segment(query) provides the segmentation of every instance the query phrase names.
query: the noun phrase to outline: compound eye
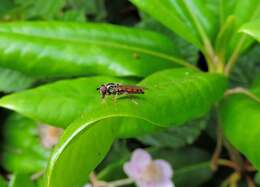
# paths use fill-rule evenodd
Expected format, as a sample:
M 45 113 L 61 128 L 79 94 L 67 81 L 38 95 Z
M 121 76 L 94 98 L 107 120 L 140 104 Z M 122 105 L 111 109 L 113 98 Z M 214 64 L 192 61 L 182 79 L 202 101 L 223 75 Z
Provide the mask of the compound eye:
M 107 88 L 108 92 L 108 93 L 112 94 L 114 91 L 114 86 L 110 86 Z

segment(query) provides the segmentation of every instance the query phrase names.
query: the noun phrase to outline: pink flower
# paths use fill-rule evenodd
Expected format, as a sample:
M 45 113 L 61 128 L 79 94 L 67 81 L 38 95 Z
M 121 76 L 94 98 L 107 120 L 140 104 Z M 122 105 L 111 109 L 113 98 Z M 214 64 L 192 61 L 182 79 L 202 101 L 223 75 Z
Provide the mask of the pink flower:
M 132 179 L 134 180 L 138 187 L 174 187 L 174 185 L 171 179 L 172 175 L 173 175 L 173 171 L 170 165 L 167 161 L 159 159 L 157 160 L 152 160 L 152 159 L 148 152 L 145 151 L 141 149 L 136 149 L 133 153 L 130 161 L 124 164 L 124 170 L 127 175 Z
M 46 148 L 51 148 L 55 145 L 56 145 L 63 131 L 61 128 L 51 127 L 53 126 L 45 125 L 41 124 L 39 127 L 40 140 L 42 145 Z

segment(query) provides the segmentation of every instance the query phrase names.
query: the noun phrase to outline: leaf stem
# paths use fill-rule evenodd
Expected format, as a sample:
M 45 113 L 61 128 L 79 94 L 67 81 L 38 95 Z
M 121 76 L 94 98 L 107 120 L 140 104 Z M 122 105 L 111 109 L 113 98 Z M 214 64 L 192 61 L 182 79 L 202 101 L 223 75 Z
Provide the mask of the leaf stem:
M 256 186 L 253 180 L 250 176 L 246 176 L 246 179 L 248 187 L 256 187 Z
M 123 179 L 110 182 L 107 183 L 108 186 L 106 187 L 116 187 L 128 185 L 134 183 L 134 180 L 129 178 L 125 178 L 127 179 Z
M 224 140 L 224 144 L 228 152 L 231 159 L 235 164 L 236 162 L 237 167 L 235 168 L 237 173 L 242 173 L 244 170 L 244 163 L 243 159 L 238 151 L 225 139 Z
M 216 171 L 217 170 L 219 158 L 222 151 L 222 149 L 223 141 L 222 143 L 223 135 L 222 131 L 220 127 L 219 110 L 218 104 L 217 103 L 215 107 L 216 119 L 216 139 L 217 137 L 216 143 L 216 147 L 213 154 L 211 161 L 211 167 L 213 171 Z
M 232 69 L 236 63 L 240 53 L 240 51 L 243 45 L 246 38 L 246 37 L 244 34 L 241 38 L 241 39 L 236 47 L 229 60 L 228 61 L 228 62 L 225 68 L 225 75 L 229 75 Z
M 204 48 L 203 52 L 206 57 L 207 61 L 207 64 L 210 71 L 215 71 L 216 68 L 218 63 L 218 59 L 216 55 L 215 54 L 213 47 L 210 40 L 207 35 L 205 31 L 201 25 L 197 18 L 192 12 L 192 11 L 188 5 L 187 5 L 186 1 L 183 1 L 183 3 L 186 9 L 190 15 L 197 30 L 200 36 L 204 46 Z
M 225 96 L 227 96 L 235 94 L 243 94 L 249 97 L 255 101 L 259 103 L 260 103 L 260 98 L 258 97 L 253 93 L 246 89 L 241 87 L 236 87 L 238 88 L 235 88 L 228 90 L 225 92 Z
M 231 168 L 235 170 L 237 170 L 237 164 L 232 161 L 224 159 L 219 159 L 217 162 L 218 165 L 227 167 Z

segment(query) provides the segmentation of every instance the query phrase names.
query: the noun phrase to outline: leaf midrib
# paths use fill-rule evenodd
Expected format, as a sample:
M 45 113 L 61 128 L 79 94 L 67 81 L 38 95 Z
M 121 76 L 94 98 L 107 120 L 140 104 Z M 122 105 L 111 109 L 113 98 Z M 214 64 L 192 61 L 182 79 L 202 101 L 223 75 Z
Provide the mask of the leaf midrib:
M 134 53 L 138 52 L 166 60 L 173 62 L 177 64 L 191 68 L 195 69 L 194 68 L 193 65 L 190 64 L 184 60 L 178 57 L 177 57 L 164 53 L 139 47 L 135 46 L 131 45 L 133 46 L 118 43 L 109 41 L 94 40 L 92 39 L 81 41 L 74 39 L 57 38 L 51 37 L 47 37 L 39 35 L 31 35 L 19 33 L 11 33 L 0 31 L 0 33 L 2 33 L 10 35 L 16 35 L 24 37 L 26 37 L 41 38 L 51 40 L 61 41 L 65 43 L 67 42 L 83 44 L 94 44 L 106 47 L 120 49 L 128 50 L 133 52 Z

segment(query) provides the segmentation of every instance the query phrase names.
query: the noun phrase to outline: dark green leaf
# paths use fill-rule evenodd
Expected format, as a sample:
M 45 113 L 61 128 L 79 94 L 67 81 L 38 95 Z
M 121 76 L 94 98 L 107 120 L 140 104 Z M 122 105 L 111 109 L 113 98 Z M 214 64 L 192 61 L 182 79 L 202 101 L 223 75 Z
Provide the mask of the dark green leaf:
M 200 134 L 202 130 L 206 127 L 206 119 L 199 119 L 201 120 L 196 120 L 188 123 L 182 126 L 177 127 L 173 127 L 166 130 L 165 129 L 159 132 L 156 132 L 151 134 L 138 137 L 136 138 L 140 141 L 148 145 L 150 145 L 154 147 L 166 147 L 177 148 L 185 146 L 185 145 L 193 143 Z
M 260 185 L 260 173 L 258 172 L 257 172 L 254 179 L 255 179 L 256 184 Z
M 10 92 L 22 90 L 29 87 L 33 84 L 35 80 L 34 79 L 23 74 L 17 71 L 12 70 L 0 67 L 0 91 L 5 92 Z
M 233 83 L 236 86 L 250 87 L 258 74 L 260 73 L 260 58 L 259 60 L 260 52 L 260 44 L 258 44 L 253 47 L 246 53 L 239 58 L 237 64 L 232 72 L 232 73 L 230 76 Z
M 185 69 L 176 69 L 172 70 L 167 70 L 156 73 L 143 80 L 139 85 L 147 88 L 146 94 L 133 98 L 135 102 L 129 98 L 124 96 L 115 101 L 108 99 L 104 102 L 96 100 L 92 109 L 86 109 L 83 115 L 66 129 L 59 143 L 55 149 L 49 165 L 46 178 L 47 186 L 73 186 L 81 185 L 86 182 L 88 173 L 96 167 L 99 162 L 103 159 L 114 139 L 118 137 L 134 136 L 152 131 L 159 128 L 179 125 L 185 122 L 201 116 L 205 114 L 213 103 L 222 97 L 222 95 L 227 85 L 225 78 L 217 74 L 212 74 L 202 73 Z M 96 97 L 92 97 L 92 102 L 95 98 Z M 69 177 L 73 174 L 73 178 Z
M 16 5 L 21 8 L 17 9 L 20 10 L 23 17 L 23 18 L 27 19 L 39 17 L 41 18 L 50 19 L 52 18 L 61 11 L 62 7 L 64 6 L 66 1 L 64 0 L 54 0 L 56 1 L 50 0 L 25 0 L 27 1 L 19 0 L 15 0 Z
M 37 123 L 31 120 L 16 114 L 12 114 L 7 120 L 4 126 L 4 144 L 2 156 L 2 163 L 5 168 L 9 171 L 16 172 L 38 172 L 44 169 L 47 163 L 47 161 L 50 151 L 46 149 L 40 144 L 39 131 Z
M 101 74 L 123 76 L 145 76 L 159 70 L 171 67 L 176 67 L 176 64 L 189 66 L 189 64 L 179 58 L 178 52 L 172 43 L 165 37 L 159 34 L 152 32 L 104 24 L 90 24 L 55 22 L 18 22 L 20 23 L 1 24 L 0 29 L 0 65 L 8 68 L 17 70 L 33 76 L 49 76 L 53 77 L 97 74 Z

